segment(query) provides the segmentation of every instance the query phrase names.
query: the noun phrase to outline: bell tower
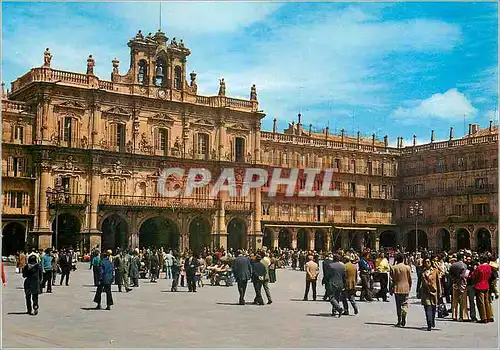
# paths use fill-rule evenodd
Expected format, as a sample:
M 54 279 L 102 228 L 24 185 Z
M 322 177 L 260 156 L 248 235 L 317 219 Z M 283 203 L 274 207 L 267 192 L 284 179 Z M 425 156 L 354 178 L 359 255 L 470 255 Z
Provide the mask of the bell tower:
M 153 35 L 150 33 L 145 37 L 140 29 L 135 37 L 128 41 L 128 45 L 131 53 L 130 68 L 126 76 L 128 82 L 139 85 L 148 86 L 154 86 L 182 91 L 187 87 L 186 76 L 186 58 L 191 54 L 190 50 L 185 47 L 182 40 L 178 41 L 174 37 L 169 44 L 169 38 L 160 29 Z

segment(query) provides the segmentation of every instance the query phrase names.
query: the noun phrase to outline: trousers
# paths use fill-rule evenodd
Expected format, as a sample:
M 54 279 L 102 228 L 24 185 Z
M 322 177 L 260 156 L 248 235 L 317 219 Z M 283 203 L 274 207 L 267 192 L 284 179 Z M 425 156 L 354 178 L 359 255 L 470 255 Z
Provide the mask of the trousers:
M 481 321 L 487 321 L 491 319 L 493 319 L 493 315 L 491 303 L 491 299 L 488 290 L 475 290 L 477 305 Z
M 432 328 L 435 327 L 435 321 L 436 309 L 437 311 L 436 305 L 425 305 L 424 307 L 427 324 L 428 328 Z
M 453 288 L 452 305 L 452 318 L 455 320 L 459 318 L 463 320 L 469 320 L 468 312 L 467 307 L 467 290 L 466 290 L 462 292 L 458 289 Z M 459 304 L 460 306 L 460 315 L 459 312 Z
M 106 305 L 109 306 L 113 305 L 113 300 L 111 290 L 111 284 L 99 284 L 97 288 L 96 293 L 93 301 L 99 305 L 101 305 L 101 296 L 103 292 L 103 290 L 106 294 Z
M 406 318 L 406 316 L 408 309 L 408 294 L 395 294 L 396 309 L 397 311 L 398 324 L 400 324 L 402 320 Z
M 311 287 L 312 285 L 312 290 L 313 300 L 316 300 L 317 294 L 316 288 L 317 286 L 317 281 L 315 280 L 306 280 L 306 287 L 304 297 L 304 299 L 308 299 L 308 298 L 309 291 Z

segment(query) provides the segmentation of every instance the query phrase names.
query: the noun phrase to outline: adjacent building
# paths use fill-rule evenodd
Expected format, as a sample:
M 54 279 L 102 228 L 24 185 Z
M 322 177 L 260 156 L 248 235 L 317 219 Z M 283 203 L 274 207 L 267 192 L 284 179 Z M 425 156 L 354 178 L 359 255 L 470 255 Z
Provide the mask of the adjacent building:
M 82 252 L 98 245 L 103 248 L 155 246 L 199 250 L 206 246 L 236 248 L 282 247 L 323 250 L 335 247 L 373 248 L 417 245 L 437 250 L 461 248 L 496 249 L 498 212 L 497 173 L 498 136 L 496 125 L 483 130 L 472 124 L 469 134 L 462 138 L 422 145 L 404 146 L 399 137 L 397 147 L 389 147 L 387 136 L 381 141 L 356 135 L 330 133 L 329 128 L 317 133 L 303 125 L 301 115 L 282 132 L 277 131 L 276 119 L 272 131 L 261 131 L 261 121 L 265 115 L 259 108 L 256 86 L 249 86 L 249 99 L 226 97 L 226 82 L 220 78 L 218 94 L 213 96 L 199 96 L 195 72 L 188 73 L 187 58 L 191 53 L 182 41 L 169 40 L 163 32 L 145 36 L 140 31 L 128 43 L 131 61 L 128 70 L 122 75 L 118 59 L 111 61 L 111 80 L 104 80 L 94 74 L 95 58 L 88 56 L 86 74 L 52 69 L 49 49 L 44 54 L 44 64 L 12 82 L 10 93 L 2 92 L 2 164 L 3 202 L 2 226 L 4 255 L 26 247 L 78 247 Z M 320 169 L 312 190 L 318 193 L 323 185 L 323 172 L 330 168 L 335 173 L 329 187 L 339 195 L 333 197 L 287 197 L 283 186 L 276 196 L 268 196 L 268 185 L 237 197 L 223 193 L 211 197 L 210 189 L 223 168 L 234 168 L 236 185 L 241 188 L 245 171 L 248 167 L 261 167 L 271 172 L 278 167 L 285 178 L 292 167 L 299 170 L 296 191 L 306 187 L 305 169 Z M 162 170 L 168 168 L 207 168 L 214 178 L 206 188 L 196 190 L 191 196 L 163 197 L 158 194 L 158 183 Z M 186 177 L 170 175 L 166 185 L 172 189 L 184 189 Z

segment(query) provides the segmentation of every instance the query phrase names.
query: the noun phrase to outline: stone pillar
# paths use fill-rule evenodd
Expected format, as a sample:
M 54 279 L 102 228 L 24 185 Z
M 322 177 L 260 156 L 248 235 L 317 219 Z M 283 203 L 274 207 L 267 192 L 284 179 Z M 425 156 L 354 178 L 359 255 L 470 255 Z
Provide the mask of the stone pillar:
M 101 125 L 101 109 L 100 105 L 96 104 L 93 105 L 92 115 L 93 119 L 92 124 L 92 130 L 90 130 L 90 138 L 89 142 L 91 146 L 90 148 L 91 148 L 95 149 L 100 147 L 99 144 L 100 141 L 98 135 L 101 130 L 102 130 Z
M 256 236 L 255 236 L 253 231 L 254 225 L 253 218 L 252 220 L 251 218 L 246 227 L 246 240 L 247 244 L 246 245 L 246 249 L 255 249 L 256 247 Z
M 100 177 L 98 171 L 99 171 L 98 166 L 94 166 L 92 169 L 91 185 L 90 204 L 90 232 L 99 232 L 97 225 L 98 223 L 98 207 L 100 188 Z
M 90 233 L 89 239 L 90 247 L 91 250 L 98 246 L 100 249 L 101 251 L 102 249 L 102 244 L 101 235 Z M 131 247 L 134 248 L 137 246 L 131 244 Z M 138 235 L 137 236 L 138 238 Z
M 220 211 L 219 209 L 217 213 L 218 223 L 218 228 L 219 244 L 220 246 L 216 248 L 224 247 L 222 248 L 227 249 L 227 230 L 225 214 L 225 201 L 227 197 L 227 193 L 221 191 L 220 194 Z
M 472 227 L 472 230 L 469 230 L 470 234 L 470 246 L 472 251 L 475 251 L 477 247 L 477 242 L 476 235 L 477 231 L 475 227 Z
M 452 251 L 456 251 L 457 246 L 456 237 L 456 233 L 454 228 L 452 227 L 450 227 L 449 235 L 450 237 L 450 250 Z
M 341 230 L 341 246 L 344 251 L 349 249 L 350 244 L 349 239 L 349 233 L 345 230 Z
M 261 162 L 260 151 L 260 131 L 261 123 L 259 120 L 256 124 L 255 136 L 254 149 L 254 161 L 255 163 L 259 163 Z
M 139 234 L 138 232 L 134 232 L 129 235 L 129 244 L 132 249 L 139 248 Z M 91 237 L 91 247 L 92 245 L 92 235 Z
M 46 142 L 50 140 L 49 130 L 49 126 L 52 122 L 53 117 L 52 119 L 51 112 L 50 103 L 51 101 L 49 96 L 43 96 L 40 100 L 41 107 L 39 110 L 41 113 L 41 122 L 42 120 L 41 129 L 41 135 L 42 143 L 48 143 Z
M 224 150 L 226 145 L 225 146 L 226 138 L 226 132 L 225 123 L 221 120 L 219 124 L 219 131 L 218 148 L 219 148 L 218 152 L 219 156 L 219 160 L 224 159 L 225 159 L 225 154 Z
M 297 249 L 297 230 L 295 229 L 293 229 L 291 233 L 292 235 L 292 249 Z
M 278 248 L 279 244 L 279 234 L 275 229 L 271 229 L 272 249 L 273 248 Z
M 325 250 L 328 251 L 332 251 L 332 233 L 330 228 L 329 230 L 325 232 Z
M 309 230 L 307 231 L 308 243 L 308 249 L 312 251 L 316 250 L 315 249 L 315 234 L 314 230 Z
M 374 231 L 370 233 L 371 237 L 371 249 L 377 251 L 380 249 L 380 237 L 378 231 Z
M 39 205 L 38 230 L 41 231 L 51 231 L 49 227 L 48 218 L 48 210 L 47 195 L 47 191 L 50 186 L 50 163 L 42 163 L 41 166 L 42 170 L 41 177 L 41 183 L 39 195 Z
M 261 188 L 257 188 L 253 189 L 254 193 L 253 228 L 253 233 L 255 237 L 256 241 L 256 248 L 258 249 L 262 248 L 263 244 L 262 240 L 263 240 L 262 230 L 261 225 L 262 205 L 261 200 Z

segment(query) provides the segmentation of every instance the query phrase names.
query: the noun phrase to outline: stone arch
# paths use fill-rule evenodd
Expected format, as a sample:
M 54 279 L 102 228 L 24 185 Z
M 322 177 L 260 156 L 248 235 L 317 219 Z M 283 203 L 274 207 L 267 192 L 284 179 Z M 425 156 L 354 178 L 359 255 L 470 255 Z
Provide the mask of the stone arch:
M 292 246 L 292 236 L 291 232 L 287 229 L 285 228 L 281 228 L 278 235 L 278 246 L 281 248 L 291 248 Z
M 128 244 L 129 227 L 127 222 L 122 216 L 115 213 L 107 216 L 103 221 L 101 225 L 102 239 L 101 243 L 101 247 L 103 251 L 109 249 L 113 250 L 113 251 L 117 248 L 126 248 Z
M 160 216 L 157 211 L 156 213 L 153 212 L 144 214 L 140 212 L 138 214 L 138 218 L 136 223 L 137 231 L 140 231 L 140 229 L 145 222 L 151 219 L 157 218 L 160 217 L 164 218 L 174 223 L 179 227 L 178 220 L 177 222 L 177 218 L 171 211 L 170 213 L 165 211 Z
M 211 229 L 211 225 L 210 221 L 205 217 L 201 216 L 197 216 L 192 219 L 189 224 L 189 247 L 191 251 L 198 254 L 202 252 L 204 248 L 210 248 L 212 241 Z
M 274 231 L 269 228 L 265 228 L 263 232 L 263 246 L 267 247 L 268 249 L 275 248 L 273 247 L 274 235 Z
M 464 228 L 460 228 L 455 231 L 456 248 L 457 250 L 464 249 L 470 249 L 471 245 L 470 238 L 470 234 L 468 230 Z
M 23 223 L 17 222 L 8 222 L 2 229 L 2 256 L 7 256 L 16 254 L 18 251 L 25 250 L 26 244 L 26 231 L 27 227 Z
M 300 228 L 297 233 L 297 249 L 302 250 L 308 250 L 309 234 L 308 230 L 307 230 L 304 228 Z
M 476 232 L 475 236 L 476 238 L 476 250 L 479 252 L 491 252 L 492 250 L 492 243 L 491 238 L 492 236 L 489 230 L 483 227 L 484 228 L 479 228 Z
M 438 247 L 440 251 L 450 251 L 451 247 L 450 233 L 449 232 L 446 228 L 442 228 L 438 230 L 437 235 L 438 242 L 437 243 Z
M 380 232 L 379 241 L 380 248 L 396 248 L 397 244 L 397 234 L 395 231 L 391 230 L 386 230 L 381 233 Z
M 417 249 L 424 248 L 428 248 L 428 237 L 426 232 L 422 230 L 418 229 L 418 248 L 416 245 L 416 232 L 414 229 L 407 232 L 407 247 L 409 251 L 414 251 Z
M 113 216 L 116 216 L 124 220 L 127 225 L 127 227 L 131 227 L 131 222 L 128 216 L 124 213 L 120 211 L 114 211 L 103 214 L 99 219 L 99 223 L 98 226 L 101 232 L 103 231 L 103 224 L 106 219 Z
M 167 249 L 179 249 L 179 242 L 180 234 L 179 228 L 175 221 L 165 216 L 153 216 L 142 221 L 139 227 L 139 245 L 141 248 L 146 247 L 152 247 L 157 248 L 164 247 Z
M 326 243 L 326 234 L 324 230 L 318 229 L 315 231 L 314 238 L 314 247 L 315 251 L 323 251 L 327 250 Z
M 243 249 L 247 249 L 247 241 L 246 243 L 247 237 L 246 233 L 247 231 L 247 225 L 244 219 L 237 217 L 233 217 L 228 223 L 227 228 L 228 236 L 227 240 L 227 245 L 228 249 L 231 248 L 234 250 Z
M 81 223 L 80 218 L 76 215 L 69 212 L 65 212 L 61 213 L 58 213 L 56 217 L 52 220 L 52 244 L 58 251 L 62 248 L 76 248 L 80 245 L 81 241 Z

